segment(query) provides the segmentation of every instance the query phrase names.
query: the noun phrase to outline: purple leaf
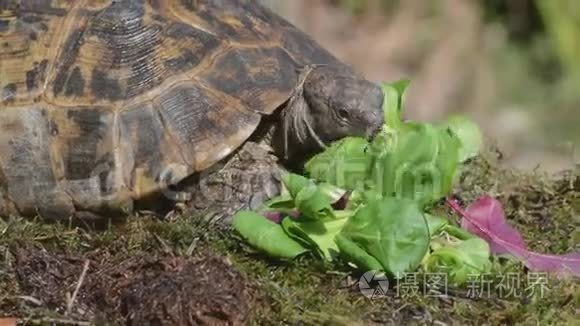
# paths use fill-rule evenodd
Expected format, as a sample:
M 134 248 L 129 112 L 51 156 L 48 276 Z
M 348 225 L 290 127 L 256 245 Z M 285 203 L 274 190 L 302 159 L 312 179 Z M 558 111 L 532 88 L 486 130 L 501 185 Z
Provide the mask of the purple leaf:
M 526 248 L 526 245 L 521 235 L 517 230 L 507 223 L 501 203 L 490 196 L 484 196 L 479 199 L 468 207 L 467 213 L 471 219 L 463 218 L 460 225 L 465 229 L 489 242 L 491 251 L 496 254 L 500 254 L 509 253 L 509 249 L 500 243 L 491 241 L 484 233 L 484 232 L 470 222 L 470 219 L 477 221 L 482 226 L 491 232 L 496 236 L 520 248 Z
M 502 205 L 499 201 L 489 196 L 484 196 L 471 204 L 467 210 L 463 210 L 457 202 L 451 198 L 447 199 L 448 204 L 463 218 L 461 224 L 468 231 L 479 236 L 488 242 L 493 253 L 498 254 L 509 254 L 521 260 L 530 270 L 540 272 L 551 272 L 580 277 L 580 252 L 575 252 L 563 255 L 549 255 L 532 252 L 527 247 L 520 233 L 507 223 Z
M 283 212 L 273 211 L 263 211 L 262 214 L 267 219 L 276 223 L 281 223 L 282 219 L 286 216 L 288 216 L 293 219 L 295 219 L 299 218 L 301 214 L 298 210 L 292 210 L 292 211 L 284 213 Z
M 279 212 L 269 211 L 264 211 L 262 214 L 265 218 L 271 221 L 279 224 L 280 222 L 281 224 L 282 219 L 284 216 L 283 214 Z
M 346 192 L 332 204 L 332 208 L 336 210 L 344 210 L 346 207 L 350 198 L 352 192 L 350 191 L 348 191 Z

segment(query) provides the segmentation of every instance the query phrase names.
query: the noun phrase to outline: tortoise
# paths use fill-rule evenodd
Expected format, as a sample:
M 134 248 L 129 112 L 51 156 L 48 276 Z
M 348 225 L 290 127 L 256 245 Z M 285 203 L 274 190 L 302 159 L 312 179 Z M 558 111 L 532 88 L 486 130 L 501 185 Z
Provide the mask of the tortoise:
M 144 202 L 152 203 L 163 191 L 228 159 L 247 141 L 268 144 L 280 162 L 300 162 L 333 141 L 348 136 L 371 136 L 382 124 L 382 93 L 378 85 L 363 78 L 349 65 L 342 62 L 297 28 L 256 1 L 232 0 L 117 0 L 78 1 L 74 0 L 8 0 L 0 3 L 0 215 L 38 216 L 51 219 L 75 218 L 96 219 L 127 214 Z

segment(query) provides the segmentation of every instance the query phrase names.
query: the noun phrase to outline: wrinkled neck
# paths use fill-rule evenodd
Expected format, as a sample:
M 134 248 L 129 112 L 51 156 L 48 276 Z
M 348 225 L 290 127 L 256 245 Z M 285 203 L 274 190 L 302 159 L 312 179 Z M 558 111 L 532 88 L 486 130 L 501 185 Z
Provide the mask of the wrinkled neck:
M 299 161 L 311 155 L 311 153 L 321 151 L 325 146 L 316 133 L 313 121 L 308 105 L 302 94 L 298 94 L 289 100 L 288 104 L 281 113 L 280 121 L 275 138 L 280 140 L 282 158 L 287 161 Z
M 277 154 L 285 161 L 299 161 L 303 159 L 311 153 L 319 151 L 326 147 L 319 137 L 316 132 L 312 115 L 308 104 L 305 98 L 304 86 L 315 66 L 307 66 L 302 71 L 298 77 L 298 82 L 293 91 L 286 105 L 280 113 L 279 119 L 279 123 L 271 143 Z

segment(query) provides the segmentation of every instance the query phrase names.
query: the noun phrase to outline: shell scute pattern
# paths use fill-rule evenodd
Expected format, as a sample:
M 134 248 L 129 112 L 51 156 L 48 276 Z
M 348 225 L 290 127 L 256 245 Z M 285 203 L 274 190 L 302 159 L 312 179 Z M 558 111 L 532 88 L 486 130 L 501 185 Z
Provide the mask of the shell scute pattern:
M 263 115 L 271 114 L 288 99 L 297 81 L 300 69 L 307 64 L 335 62 L 335 58 L 290 24 L 253 1 L 216 0 L 212 1 L 100 0 L 89 1 L 55 0 L 12 0 L 0 3 L 0 214 L 39 215 L 64 219 L 71 215 L 116 214 L 132 207 L 133 202 L 157 192 L 168 183 L 178 182 L 194 173 L 208 168 L 238 148 L 255 131 Z

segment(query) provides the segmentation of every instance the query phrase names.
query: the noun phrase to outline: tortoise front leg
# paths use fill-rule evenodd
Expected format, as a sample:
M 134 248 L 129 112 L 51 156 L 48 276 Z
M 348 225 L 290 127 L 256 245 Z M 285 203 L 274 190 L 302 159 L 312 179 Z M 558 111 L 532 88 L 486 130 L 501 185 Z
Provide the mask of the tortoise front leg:
M 211 170 L 199 175 L 197 182 L 194 186 L 191 207 L 193 213 L 209 218 L 213 221 L 217 221 L 229 224 L 233 215 L 238 211 L 246 209 L 252 210 L 258 208 L 267 200 L 279 194 L 281 183 L 281 174 L 284 169 L 279 163 L 277 158 L 266 146 L 252 142 L 246 142 L 246 144 L 226 160 L 224 164 L 220 164 Z

